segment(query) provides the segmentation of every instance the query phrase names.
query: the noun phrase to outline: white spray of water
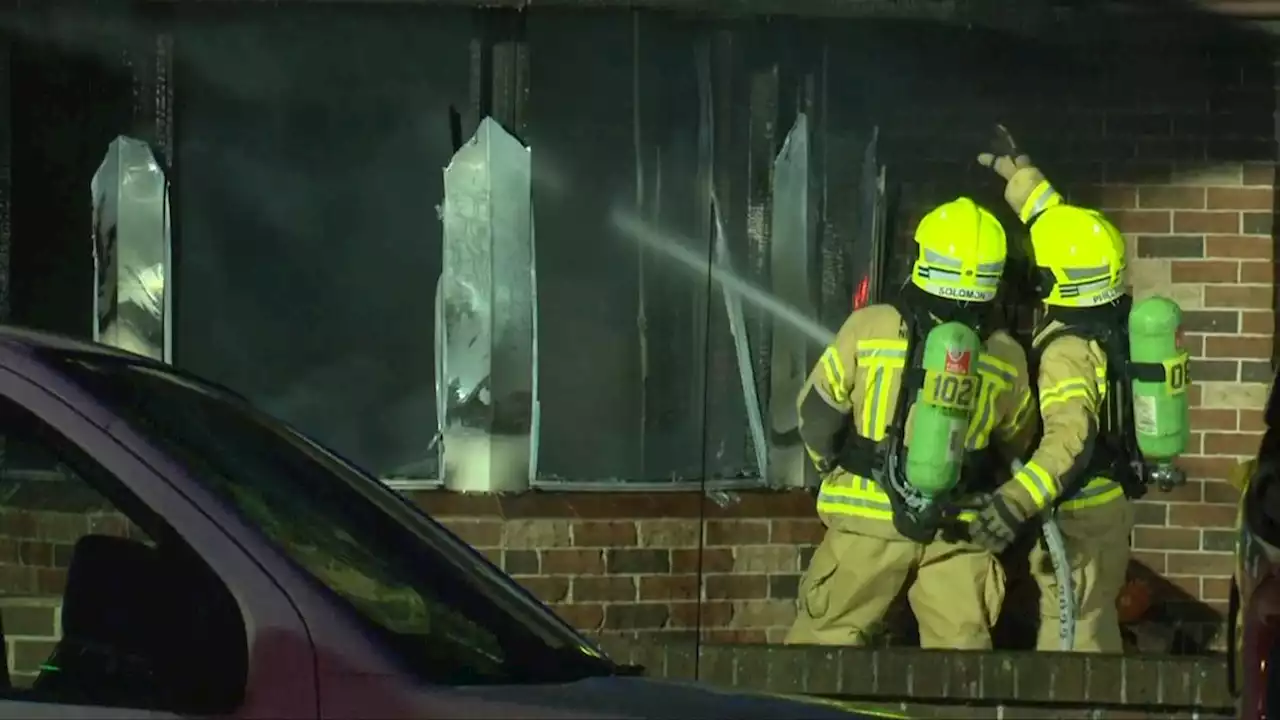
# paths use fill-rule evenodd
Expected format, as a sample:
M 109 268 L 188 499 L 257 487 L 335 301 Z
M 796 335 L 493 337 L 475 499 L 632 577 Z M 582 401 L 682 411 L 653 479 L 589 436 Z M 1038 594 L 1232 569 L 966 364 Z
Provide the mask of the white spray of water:
M 689 249 L 685 239 L 664 232 L 635 215 L 616 207 L 611 214 L 611 222 L 617 230 L 633 240 L 674 260 L 704 277 L 709 273 L 713 280 L 744 301 L 791 326 L 819 345 L 826 346 L 834 340 L 834 333 L 795 307 L 783 302 L 765 290 L 755 286 L 722 267 L 711 265 L 707 256 Z

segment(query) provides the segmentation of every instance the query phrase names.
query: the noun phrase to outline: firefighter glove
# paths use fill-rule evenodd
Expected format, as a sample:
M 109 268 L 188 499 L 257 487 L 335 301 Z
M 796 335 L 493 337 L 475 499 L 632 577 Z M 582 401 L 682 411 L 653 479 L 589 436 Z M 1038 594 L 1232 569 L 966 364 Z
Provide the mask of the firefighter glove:
M 1030 157 L 1020 152 L 1013 138 L 1003 125 L 996 125 L 989 152 L 980 153 L 977 158 L 979 164 L 992 169 L 1006 181 L 1011 180 L 1017 171 L 1029 167 L 1033 167 Z
M 982 166 L 990 168 L 1005 180 L 1004 198 L 1023 222 L 1029 224 L 1034 217 L 1048 207 L 1062 202 L 1062 198 L 1047 181 L 1042 173 L 1033 163 L 1029 156 L 1023 153 L 1005 127 L 997 124 L 989 151 L 979 154 L 976 159 Z
M 1000 554 L 1014 541 L 1021 527 L 1028 518 L 1019 508 L 1002 494 L 996 493 L 971 522 L 968 529 L 971 541 L 994 554 Z

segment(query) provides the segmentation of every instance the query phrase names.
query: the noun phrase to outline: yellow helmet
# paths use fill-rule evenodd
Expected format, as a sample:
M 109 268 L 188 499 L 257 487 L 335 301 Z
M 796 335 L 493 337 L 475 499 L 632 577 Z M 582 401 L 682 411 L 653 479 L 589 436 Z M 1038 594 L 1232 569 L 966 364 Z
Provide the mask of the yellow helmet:
M 996 298 L 1007 255 L 1007 241 L 1003 227 L 994 215 L 968 198 L 961 197 L 932 209 L 920 222 L 914 234 L 919 253 L 912 270 L 912 283 L 929 294 L 956 301 L 990 302 Z
M 1047 209 L 1035 219 L 1030 230 L 1032 252 L 1040 277 L 1040 295 L 1046 305 L 1062 307 L 1093 307 L 1109 303 L 1125 293 L 1126 254 L 1124 238 L 1118 229 L 1099 212 L 1068 205 L 1059 205 Z

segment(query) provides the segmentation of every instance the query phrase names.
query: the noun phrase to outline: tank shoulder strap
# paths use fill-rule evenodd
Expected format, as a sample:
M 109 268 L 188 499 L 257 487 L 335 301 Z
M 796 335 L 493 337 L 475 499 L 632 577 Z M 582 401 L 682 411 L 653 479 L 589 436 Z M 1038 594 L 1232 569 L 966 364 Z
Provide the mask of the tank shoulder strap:
M 1113 322 L 1073 322 L 1074 317 L 1042 337 L 1039 343 L 1034 345 L 1028 356 L 1031 383 L 1038 396 L 1039 368 L 1043 352 L 1051 343 L 1061 337 L 1072 336 L 1097 342 L 1107 358 L 1107 393 L 1099 412 L 1100 438 L 1082 478 L 1105 474 L 1120 482 L 1130 497 L 1140 497 L 1141 493 L 1134 483 L 1131 469 L 1141 458 L 1136 442 L 1133 425 L 1133 406 L 1130 384 L 1132 378 L 1146 376 L 1157 371 L 1163 375 L 1164 368 L 1160 364 L 1153 368 L 1135 367 L 1129 360 L 1128 340 L 1123 328 Z M 1062 322 L 1062 318 L 1047 317 L 1045 323 L 1056 319 Z
M 1097 342 L 1108 354 L 1108 364 L 1109 372 L 1112 364 L 1110 354 L 1111 334 L 1106 328 L 1085 324 L 1065 323 L 1042 335 L 1044 327 L 1055 319 L 1047 317 L 1041 328 L 1037 328 L 1033 335 L 1028 352 L 1028 360 L 1029 380 L 1032 388 L 1037 392 L 1040 365 L 1044 351 L 1054 342 L 1065 337 L 1074 337 Z
M 925 343 L 916 309 L 901 301 L 890 303 L 901 318 L 900 333 L 906 344 L 904 356 L 904 363 L 892 426 L 892 431 L 900 438 L 904 438 L 909 406 L 923 386 L 924 376 L 922 365 Z

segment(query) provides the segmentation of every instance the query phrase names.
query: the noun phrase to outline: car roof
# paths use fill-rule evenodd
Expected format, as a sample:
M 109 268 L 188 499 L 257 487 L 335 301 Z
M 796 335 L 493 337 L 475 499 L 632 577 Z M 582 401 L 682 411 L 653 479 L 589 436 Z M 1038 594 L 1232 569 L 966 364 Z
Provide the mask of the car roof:
M 147 360 L 141 356 L 91 341 L 79 339 L 64 335 L 31 329 L 13 325 L 0 324 L 0 346 L 6 349 L 19 351 L 26 355 L 31 355 L 43 350 L 48 350 L 81 354 L 97 355 L 107 358 L 138 360 Z

